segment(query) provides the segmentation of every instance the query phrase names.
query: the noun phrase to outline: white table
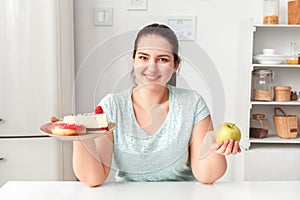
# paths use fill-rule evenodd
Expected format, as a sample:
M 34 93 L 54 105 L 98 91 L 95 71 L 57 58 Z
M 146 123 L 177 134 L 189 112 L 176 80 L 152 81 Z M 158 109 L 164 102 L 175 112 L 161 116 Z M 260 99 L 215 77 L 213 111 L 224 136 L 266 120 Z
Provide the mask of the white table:
M 155 200 L 159 199 L 170 200 L 225 200 L 294 200 L 300 200 L 300 181 L 288 181 L 266 182 L 219 182 L 212 185 L 206 185 L 196 182 L 146 182 L 106 183 L 99 187 L 93 188 L 89 188 L 80 182 L 46 181 L 10 181 L 0 188 L 0 200 L 46 200 L 50 199 L 61 200 L 116 200 Z

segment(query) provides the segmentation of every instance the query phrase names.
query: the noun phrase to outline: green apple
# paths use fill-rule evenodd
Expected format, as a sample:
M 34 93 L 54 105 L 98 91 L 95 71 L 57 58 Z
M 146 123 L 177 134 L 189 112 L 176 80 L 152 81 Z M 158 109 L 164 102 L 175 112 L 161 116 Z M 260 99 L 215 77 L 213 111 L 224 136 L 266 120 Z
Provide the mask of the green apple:
M 227 122 L 223 122 L 225 123 L 220 124 L 216 130 L 215 132 L 216 136 L 216 141 L 218 142 L 222 142 L 226 140 L 230 140 L 231 139 L 236 141 L 240 141 L 241 137 L 241 132 L 239 128 L 233 123 Z

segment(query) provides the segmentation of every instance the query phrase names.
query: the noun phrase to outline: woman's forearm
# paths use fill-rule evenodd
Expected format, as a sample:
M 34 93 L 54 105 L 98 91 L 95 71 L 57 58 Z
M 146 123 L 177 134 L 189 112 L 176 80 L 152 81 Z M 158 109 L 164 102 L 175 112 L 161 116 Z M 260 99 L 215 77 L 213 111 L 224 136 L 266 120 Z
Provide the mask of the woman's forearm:
M 211 184 L 213 183 L 222 177 L 226 171 L 227 167 L 227 164 L 225 156 L 218 154 L 214 152 L 211 152 L 210 155 L 203 159 L 202 160 L 198 158 L 195 162 L 195 159 L 192 164 L 192 170 L 195 177 L 198 181 L 207 184 Z
M 212 152 L 208 154 L 209 155 L 204 158 L 200 156 L 203 150 L 202 147 L 206 149 L 208 144 L 215 144 L 215 138 L 214 134 L 212 125 L 210 116 L 209 116 L 202 120 L 193 127 L 190 150 L 191 165 L 193 173 L 196 179 L 202 183 L 211 184 L 223 176 L 227 168 L 227 164 L 225 156 L 221 154 L 216 152 L 215 147 L 214 147 Z M 207 143 L 203 146 L 203 141 Z M 206 140 L 204 141 L 205 136 Z
M 91 187 L 97 186 L 102 184 L 106 179 L 109 176 L 112 155 L 113 147 L 112 141 L 111 141 L 109 136 L 102 136 L 97 139 L 93 140 L 73 141 L 73 166 L 74 172 L 78 179 L 86 184 Z

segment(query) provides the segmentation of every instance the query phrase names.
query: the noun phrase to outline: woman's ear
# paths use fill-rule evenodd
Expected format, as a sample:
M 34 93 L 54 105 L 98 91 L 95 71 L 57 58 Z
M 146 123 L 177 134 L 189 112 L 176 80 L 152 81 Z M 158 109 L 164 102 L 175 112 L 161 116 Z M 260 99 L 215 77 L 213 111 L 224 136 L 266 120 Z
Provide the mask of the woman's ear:
M 179 57 L 178 59 L 175 63 L 174 70 L 177 70 L 179 67 L 181 61 Z

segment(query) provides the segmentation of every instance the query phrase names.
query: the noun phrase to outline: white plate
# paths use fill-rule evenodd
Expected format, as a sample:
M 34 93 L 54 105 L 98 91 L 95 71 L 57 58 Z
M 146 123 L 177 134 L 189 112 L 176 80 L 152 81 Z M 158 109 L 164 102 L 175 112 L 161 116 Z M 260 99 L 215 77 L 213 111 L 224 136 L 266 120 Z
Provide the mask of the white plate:
M 286 56 L 275 57 L 271 58 L 267 57 L 256 56 L 253 58 L 259 62 L 257 63 L 264 64 L 280 64 L 286 61 Z
M 52 124 L 54 123 L 47 123 L 41 126 L 40 129 L 41 132 L 49 136 L 54 137 L 60 140 L 65 141 L 74 141 L 90 139 L 96 138 L 102 135 L 104 135 L 112 131 L 116 128 L 116 125 L 114 123 L 110 122 L 108 124 L 108 131 L 87 131 L 87 133 L 86 134 L 70 136 L 62 136 L 56 135 L 52 133 Z
M 283 63 L 284 60 L 258 60 L 258 63 L 262 64 L 273 65 L 279 64 Z
M 265 59 L 286 59 L 287 56 L 283 55 L 276 55 L 278 54 L 271 55 L 263 54 L 259 54 L 254 57 Z

